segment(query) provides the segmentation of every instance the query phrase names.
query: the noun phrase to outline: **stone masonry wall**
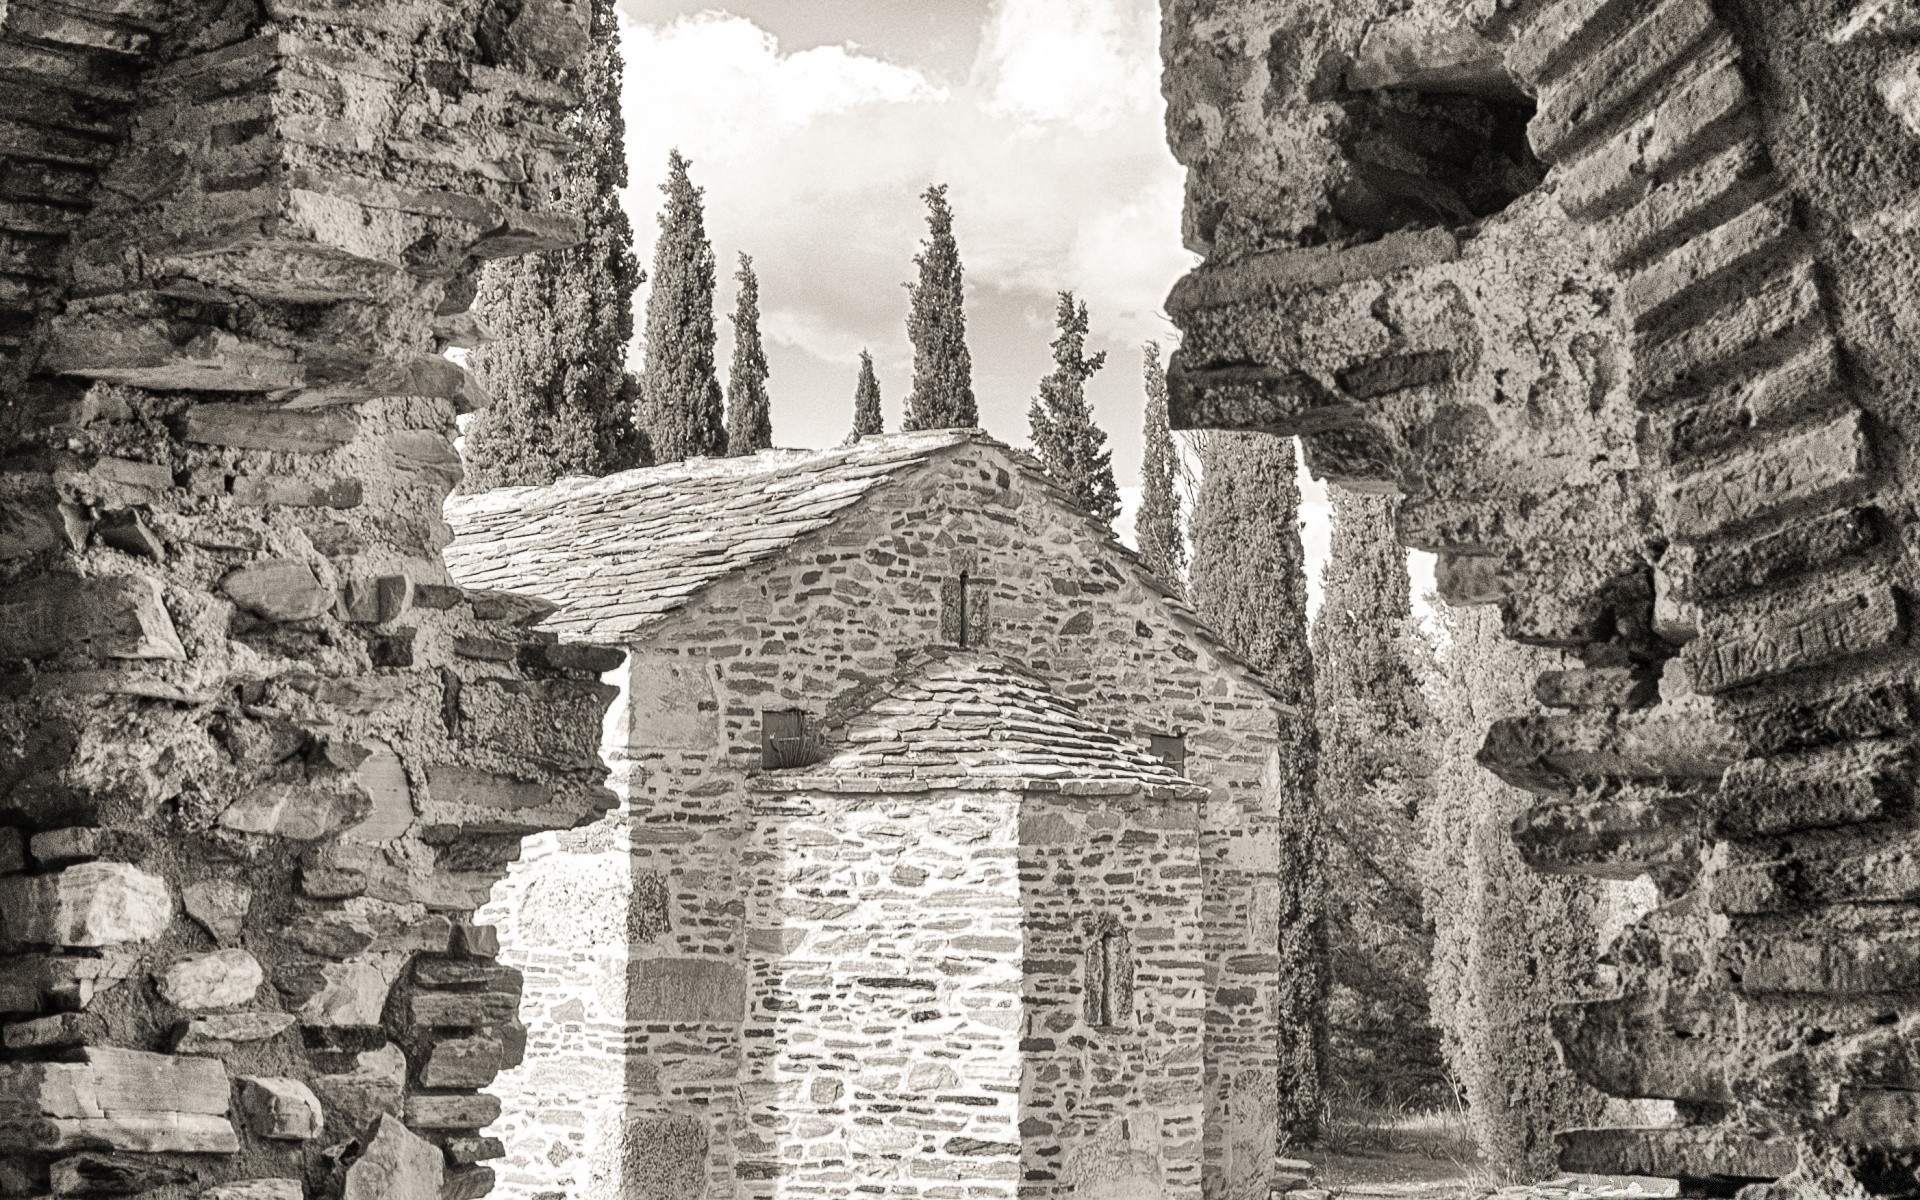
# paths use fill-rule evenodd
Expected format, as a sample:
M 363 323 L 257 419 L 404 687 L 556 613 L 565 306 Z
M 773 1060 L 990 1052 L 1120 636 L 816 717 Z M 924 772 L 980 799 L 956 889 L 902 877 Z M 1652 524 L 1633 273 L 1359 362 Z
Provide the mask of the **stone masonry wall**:
M 1212 789 L 1201 836 L 1209 1021 L 1206 1032 L 1207 1195 L 1262 1196 L 1272 1163 L 1280 1105 L 1312 1113 L 1318 1104 L 1309 1043 L 1282 1050 L 1282 1024 L 1311 1007 L 1316 981 L 1281 973 L 1279 963 L 1310 961 L 1313 912 L 1310 805 L 1278 793 L 1277 720 L 1292 720 L 1244 670 L 1223 659 L 1081 520 L 1065 521 L 1040 484 L 995 446 L 966 445 L 885 487 L 834 526 L 803 539 L 780 567 L 719 583 L 632 653 L 630 730 L 615 784 L 630 798 L 629 942 L 626 1177 L 674 1178 L 674 1196 L 698 1192 L 685 1163 L 702 1163 L 717 1194 L 734 1194 L 737 1179 L 763 1169 L 733 1083 L 741 1051 L 746 926 L 744 851 L 751 833 L 745 789 L 758 764 L 761 709 L 802 708 L 816 715 L 894 673 L 905 657 L 941 641 L 940 586 L 964 571 L 989 595 L 987 648 L 1049 679 L 1093 721 L 1130 731 L 1186 734 L 1189 777 Z M 559 1121 L 509 1146 L 515 1177 L 570 1139 Z M 607 1071 L 570 1049 L 556 1071 Z M 1163 1136 L 1176 1146 L 1189 1132 L 1173 1119 Z
M 1402 538 L 1439 554 L 1442 591 L 1453 602 L 1499 604 L 1510 637 L 1569 650 L 1583 665 L 1539 678 L 1535 695 L 1559 713 L 1498 722 L 1480 761 L 1543 800 L 1515 826 L 1522 854 L 1539 869 L 1653 879 L 1667 901 L 1616 943 L 1619 994 L 1563 1010 L 1557 1028 L 1574 1069 L 1613 1095 L 1674 1100 L 1677 1126 L 1563 1135 L 1565 1166 L 1683 1176 L 1711 1194 L 1786 1175 L 1753 1196 L 1901 1194 L 1915 1186 L 1913 1015 L 1915 892 L 1909 881 L 1915 662 L 1909 643 L 1913 344 L 1912 196 L 1920 171 L 1914 76 L 1920 21 L 1904 3 L 1539 0 L 1336 5 L 1168 0 L 1165 45 L 1171 143 L 1189 170 L 1188 243 L 1209 259 L 1168 301 L 1186 336 L 1172 382 L 1176 422 L 1302 435 L 1321 475 L 1405 493 Z
M 1021 1192 L 1022 913 L 1019 844 L 1022 796 L 1016 792 L 973 791 L 874 797 L 756 796 L 743 865 L 748 875 L 747 1002 L 740 1133 L 735 1148 L 767 1168 L 747 1173 L 740 1190 L 749 1196 L 845 1196 L 867 1187 L 908 1198 L 1015 1197 Z
M 1195 1200 L 1204 1193 L 1205 1037 L 1209 999 L 1202 929 L 1201 814 L 1191 802 L 1123 797 L 1059 797 L 1030 794 L 1021 814 L 1019 859 L 1025 934 L 1023 1080 L 1020 1127 L 1025 1181 L 1022 1196 L 1114 1196 Z M 1091 1020 L 1083 999 L 1083 959 L 1098 930 L 1108 923 L 1124 932 L 1131 961 L 1130 1012 L 1110 1028 Z M 1244 1138 L 1265 1132 L 1256 1126 L 1239 1131 Z M 1243 1144 L 1234 1153 L 1251 1156 L 1255 1148 Z
M 498 1109 L 479 1089 L 519 1052 L 518 973 L 496 963 L 493 931 L 468 919 L 530 833 L 589 821 L 612 804 L 596 749 L 615 654 L 530 631 L 538 605 L 454 588 L 440 561 L 442 500 L 459 477 L 453 418 L 485 399 L 440 351 L 474 336 L 463 315 L 480 259 L 569 243 L 578 226 L 549 212 L 564 141 L 555 131 L 584 49 L 585 5 L 561 0 L 364 3 L 354 0 L 16 0 L 0 13 L 0 610 L 0 1196 L 139 1194 L 154 1200 L 464 1200 L 487 1193 L 499 1144 L 477 1135 Z

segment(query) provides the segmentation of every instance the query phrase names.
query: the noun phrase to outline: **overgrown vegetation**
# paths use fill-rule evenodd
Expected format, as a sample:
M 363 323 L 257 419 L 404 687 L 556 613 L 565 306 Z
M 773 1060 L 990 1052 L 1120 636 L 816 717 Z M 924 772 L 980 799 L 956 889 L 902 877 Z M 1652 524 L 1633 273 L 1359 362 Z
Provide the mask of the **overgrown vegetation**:
M 1431 797 L 1432 768 L 1422 731 L 1427 719 L 1416 667 L 1427 656 L 1412 618 L 1406 555 L 1393 533 L 1396 499 L 1354 493 L 1334 487 L 1331 554 L 1323 578 L 1323 599 L 1313 627 L 1317 721 L 1320 739 L 1318 790 L 1326 833 L 1330 1075 L 1350 1101 L 1373 1108 L 1431 1107 L 1445 1103 L 1451 1087 L 1429 1010 L 1426 978 L 1431 958 L 1431 938 L 1422 904 L 1422 882 L 1418 868 L 1419 814 Z
M 1426 691 L 1432 719 L 1427 740 L 1435 766 L 1433 796 L 1421 815 L 1421 870 L 1427 911 L 1434 926 L 1434 959 L 1429 981 L 1433 1017 L 1443 1033 L 1447 1060 L 1464 1096 L 1476 1141 L 1490 1166 L 1516 1177 L 1538 1178 L 1554 1170 L 1553 1130 L 1593 1123 L 1602 1113 L 1603 1097 L 1563 1067 L 1549 1027 L 1549 1010 L 1588 982 L 1597 964 L 1600 887 L 1589 880 L 1538 875 L 1522 864 L 1509 838 L 1510 823 L 1531 801 L 1527 795 L 1499 781 L 1474 761 L 1487 727 L 1495 719 L 1536 710 L 1527 689 L 1540 670 L 1538 655 L 1504 638 L 1494 609 L 1441 609 L 1445 637 Z
M 569 249 L 491 261 L 482 272 L 473 311 L 489 341 L 472 350 L 469 365 L 494 401 L 468 424 L 463 440 L 464 491 L 549 483 L 563 475 L 603 475 L 648 463 L 646 448 L 632 417 L 636 386 L 625 365 L 633 331 L 633 296 L 643 277 L 633 251 L 633 231 L 619 198 L 628 176 L 620 102 L 621 61 L 614 0 L 595 0 L 591 14 L 593 47 L 581 105 L 564 130 L 584 147 L 563 178 L 559 203 L 585 220 L 586 240 Z

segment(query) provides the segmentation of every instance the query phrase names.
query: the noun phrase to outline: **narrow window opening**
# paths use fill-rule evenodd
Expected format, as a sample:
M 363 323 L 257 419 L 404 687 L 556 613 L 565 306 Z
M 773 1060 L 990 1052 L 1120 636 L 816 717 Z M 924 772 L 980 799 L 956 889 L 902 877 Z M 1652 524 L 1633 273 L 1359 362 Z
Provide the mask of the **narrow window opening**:
M 807 742 L 807 714 L 802 710 L 763 710 L 761 717 L 761 767 L 767 770 L 788 769 L 810 765 Z
M 1178 774 L 1185 775 L 1187 762 L 1187 749 L 1184 736 L 1176 734 L 1149 734 L 1150 752 Z
M 970 574 L 963 570 L 958 577 L 958 635 L 957 644 L 963 648 L 970 646 L 969 595 Z
M 1085 1014 L 1088 1024 L 1098 1027 L 1115 1027 L 1127 1023 L 1132 1017 L 1134 972 L 1130 939 L 1116 918 L 1102 915 L 1090 927 L 1085 964 Z
M 944 580 L 941 586 L 940 613 L 940 637 L 943 644 L 963 648 L 982 648 L 988 643 L 988 603 L 993 580 L 973 577 L 969 571 L 962 571 L 957 576 Z

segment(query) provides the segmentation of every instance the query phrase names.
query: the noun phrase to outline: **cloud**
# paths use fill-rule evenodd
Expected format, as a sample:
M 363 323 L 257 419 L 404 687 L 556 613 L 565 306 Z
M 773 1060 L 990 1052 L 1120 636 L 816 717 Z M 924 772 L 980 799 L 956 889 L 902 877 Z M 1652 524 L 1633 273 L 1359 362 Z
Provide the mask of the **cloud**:
M 742 16 L 708 12 L 623 29 L 631 211 L 642 262 L 650 262 L 666 151 L 677 146 L 692 159 L 694 180 L 706 190 L 709 233 L 722 266 L 719 308 L 732 300 L 731 261 L 736 250 L 753 254 L 759 271 L 778 440 L 789 445 L 831 445 L 843 435 L 856 353 L 870 347 L 894 411 L 909 385 L 905 282 L 925 229 L 919 194 L 931 183 L 948 182 L 968 281 L 970 338 L 984 422 L 1001 438 L 1024 441 L 1026 400 L 1048 366 L 1054 291 L 1074 289 L 1091 305 L 1095 348 L 1110 350 L 1114 365 L 1091 385 L 1095 407 L 1114 442 L 1122 483 L 1131 481 L 1139 459 L 1138 343 L 1172 338 L 1159 308 L 1170 285 L 1192 262 L 1179 241 L 1180 172 L 1163 145 L 1154 0 L 995 0 L 967 82 L 947 87 L 914 64 L 889 61 L 849 44 L 786 52 L 774 36 Z M 723 362 L 731 333 L 723 319 L 719 326 Z

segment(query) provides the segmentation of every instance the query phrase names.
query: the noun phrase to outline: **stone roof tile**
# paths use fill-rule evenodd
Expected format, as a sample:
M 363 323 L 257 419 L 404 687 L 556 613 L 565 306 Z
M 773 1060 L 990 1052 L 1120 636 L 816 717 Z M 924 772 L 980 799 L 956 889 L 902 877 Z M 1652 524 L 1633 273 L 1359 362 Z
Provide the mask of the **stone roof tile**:
M 776 556 L 801 538 L 825 526 L 889 479 L 923 465 L 935 452 L 978 440 L 977 430 L 953 429 L 881 436 L 827 451 L 768 451 L 749 457 L 694 460 L 596 478 L 572 477 L 547 486 L 507 488 L 449 499 L 445 514 L 458 535 L 445 552 L 449 568 L 463 584 L 523 592 L 563 604 L 544 626 L 566 636 L 616 642 L 649 628 L 719 579 Z
M 850 781 L 886 780 L 926 787 L 982 786 L 995 782 L 1012 787 L 1057 780 L 1054 790 L 1076 795 L 1123 795 L 1141 791 L 1161 798 L 1198 798 L 1207 794 L 1144 748 L 1086 719 L 1072 703 L 1056 695 L 1045 680 L 990 654 L 973 651 L 929 652 L 923 666 L 895 680 L 828 737 L 827 758 L 813 766 L 762 774 L 755 787 L 775 791 L 873 792 L 870 786 L 849 786 Z

